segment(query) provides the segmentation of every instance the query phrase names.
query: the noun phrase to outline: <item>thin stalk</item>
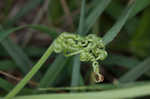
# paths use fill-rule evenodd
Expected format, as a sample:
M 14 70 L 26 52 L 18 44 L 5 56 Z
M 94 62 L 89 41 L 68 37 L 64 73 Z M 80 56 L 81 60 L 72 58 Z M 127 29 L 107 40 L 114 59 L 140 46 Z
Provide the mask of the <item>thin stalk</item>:
M 29 73 L 25 76 L 23 80 L 21 80 L 21 82 L 14 88 L 13 89 L 9 94 L 8 92 L 8 95 L 4 98 L 6 99 L 10 99 L 14 97 L 18 92 L 19 94 L 19 92 L 28 82 L 36 73 L 41 67 L 51 54 L 53 51 L 53 44 L 50 45 L 50 46 L 40 59 L 33 67 Z

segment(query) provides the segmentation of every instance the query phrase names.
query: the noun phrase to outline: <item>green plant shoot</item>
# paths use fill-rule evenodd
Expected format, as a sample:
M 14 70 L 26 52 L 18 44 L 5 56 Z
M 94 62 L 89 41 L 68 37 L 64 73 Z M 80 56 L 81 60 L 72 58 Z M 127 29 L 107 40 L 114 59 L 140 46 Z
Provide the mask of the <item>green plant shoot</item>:
M 93 70 L 96 75 L 96 79 L 95 80 L 96 82 L 100 82 L 103 81 L 103 77 L 99 72 L 99 65 L 98 60 L 104 60 L 107 56 L 107 52 L 105 51 L 105 47 L 103 43 L 102 38 L 99 37 L 94 34 L 89 34 L 88 36 L 84 37 L 81 36 L 77 34 L 73 34 L 64 32 L 65 33 L 63 33 L 55 40 L 54 45 L 54 50 L 56 53 L 60 53 L 61 52 L 66 56 L 68 57 L 73 55 L 80 54 L 80 61 L 83 61 L 88 62 L 88 61 L 92 62 Z
M 93 70 L 96 76 L 95 75 L 95 80 L 96 82 L 100 82 L 103 81 L 103 77 L 99 72 L 99 65 L 98 60 L 104 60 L 107 56 L 107 52 L 105 51 L 105 47 L 102 41 L 102 38 L 98 37 L 97 36 L 93 34 L 89 34 L 88 36 L 84 37 L 81 36 L 77 34 L 73 34 L 64 32 L 64 33 L 61 34 L 51 45 L 40 59 L 33 67 L 31 70 L 17 86 L 5 97 L 5 99 L 9 99 L 15 96 L 28 82 L 35 74 L 41 67 L 47 59 L 51 54 L 53 51 L 57 53 L 62 53 L 66 56 L 68 57 L 71 56 L 78 54 L 80 54 L 80 61 L 88 62 L 88 61 L 92 62 L 92 64 Z

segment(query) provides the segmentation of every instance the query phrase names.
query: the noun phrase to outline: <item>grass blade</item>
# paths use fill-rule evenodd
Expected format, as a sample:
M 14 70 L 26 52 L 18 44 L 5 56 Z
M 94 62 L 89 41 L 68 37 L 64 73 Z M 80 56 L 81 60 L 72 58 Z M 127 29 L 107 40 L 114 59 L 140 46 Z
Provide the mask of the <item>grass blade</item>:
M 74 56 L 73 65 L 72 78 L 71 86 L 76 86 L 80 84 L 80 74 L 81 76 L 80 71 L 80 59 L 78 55 L 76 56 Z
M 32 63 L 22 50 L 15 44 L 10 41 L 10 39 L 9 39 L 4 40 L 8 35 L 18 30 L 23 29 L 23 28 L 28 27 L 40 30 L 44 32 L 48 32 L 49 30 L 47 27 L 38 25 L 28 25 L 26 26 L 22 26 L 14 28 L 9 29 L 5 31 L 1 31 L 0 36 L 0 41 L 3 46 L 12 57 L 15 61 L 19 69 L 25 74 L 26 74 L 31 68 Z M 53 34 L 52 31 L 51 34 Z
M 12 89 L 12 91 L 8 93 L 8 94 L 5 98 L 5 99 L 9 99 L 12 98 L 21 91 L 22 88 L 27 84 L 29 80 L 31 80 L 32 77 L 37 73 L 44 63 L 46 61 L 53 51 L 53 44 L 51 45 L 50 46 L 39 60 L 33 67 L 27 75 L 21 80 L 19 84 L 16 84 L 18 85 L 13 88 L 15 89 Z
M 72 77 L 71 86 L 76 86 L 80 84 L 80 75 L 81 77 L 80 70 L 80 60 L 78 55 L 76 56 L 74 56 L 73 62 L 73 66 Z M 78 30 L 77 32 L 81 35 L 82 35 L 84 28 L 84 27 L 85 21 L 84 23 L 85 19 L 84 17 L 85 15 L 85 8 L 86 0 L 82 0 L 81 8 L 80 19 Z
M 42 79 L 41 79 L 38 87 L 48 87 L 48 86 L 53 84 L 56 79 L 59 75 L 62 70 L 65 66 L 66 63 L 68 59 L 64 58 L 64 56 L 60 55 L 57 57 L 56 57 L 55 61 L 53 63 L 47 70 L 45 74 Z
M 124 83 L 125 82 L 132 82 L 139 78 L 141 75 L 145 73 L 145 72 L 150 70 L 150 65 L 149 67 L 150 62 L 150 58 L 147 59 L 138 65 L 134 68 L 132 69 L 120 78 L 120 82 Z
M 3 40 L 10 34 L 16 31 L 24 28 L 26 26 L 22 26 L 20 27 L 12 28 L 8 30 L 4 31 L 0 31 L 0 42 L 2 42 L 2 40 Z
M 25 74 L 31 69 L 32 63 L 28 58 L 18 46 L 10 41 L 9 39 L 5 39 L 5 40 L 2 41 L 4 42 L 1 42 L 2 45 L 14 60 L 16 63 L 17 67 L 21 70 L 23 74 Z
M 133 8 L 133 12 L 130 14 L 129 18 L 130 16 L 130 18 L 135 16 L 137 13 L 141 11 L 145 8 L 150 5 L 150 0 L 142 0 L 142 3 L 140 0 L 136 0 L 136 6 Z
M 28 72 L 30 67 L 32 63 L 31 62 L 24 52 L 23 52 L 21 48 L 15 44 L 8 38 L 2 42 L 1 43 L 2 45 L 8 52 L 14 60 L 16 63 L 19 68 L 20 66 L 20 68 L 23 72 L 24 74 Z M 23 17 L 21 16 L 24 16 L 26 14 L 38 5 L 42 0 L 33 0 L 28 2 L 27 1 L 26 7 L 24 7 L 21 9 L 20 10 L 14 17 L 3 24 L 3 29 L 1 30 L 6 30 L 11 26 L 17 21 Z M 7 33 L 8 34 L 11 32 Z M 7 36 L 2 36 L 5 37 Z M 14 53 L 15 52 L 17 53 Z
M 146 8 L 143 12 L 141 17 L 139 21 L 139 23 L 136 29 L 135 33 L 133 33 L 130 43 L 130 45 L 132 52 L 138 56 L 145 57 L 149 56 L 150 54 L 149 50 L 150 48 L 149 43 L 150 41 L 149 36 L 150 38 L 149 30 L 150 32 L 149 24 L 150 26 L 149 20 L 150 22 L 150 15 L 149 10 L 150 12 L 150 7 Z
M 33 23 L 32 25 L 28 25 L 27 27 L 37 30 L 41 32 L 48 33 L 46 34 L 50 35 L 50 37 L 54 39 L 55 38 L 60 34 L 53 28 L 42 25 L 35 24 L 35 26 Z
M 128 5 L 125 10 L 120 17 L 114 26 L 105 34 L 103 38 L 105 45 L 106 45 L 112 41 L 117 35 L 120 31 L 129 17 L 129 15 L 133 12 L 133 8 L 136 6 L 136 2 L 139 0 L 135 0 L 135 2 L 132 2 L 134 3 Z
M 149 82 L 137 82 L 133 83 L 129 83 L 121 84 L 122 83 L 114 84 L 101 84 L 101 86 L 97 85 L 90 85 L 82 86 L 68 87 L 55 87 L 43 88 L 39 88 L 38 91 L 63 91 L 65 90 L 68 91 L 66 90 L 70 91 L 68 90 L 73 91 L 84 91 L 88 90 L 89 91 L 93 91 L 97 90 L 98 92 L 98 90 L 103 91 L 109 90 L 112 89 L 110 90 L 114 89 L 129 88 L 135 86 L 140 86 L 138 85 L 142 86 L 141 85 L 149 84 Z
M 82 99 L 93 99 L 91 98 L 98 99 L 100 98 L 105 99 L 111 99 L 126 98 L 131 98 L 141 96 L 149 95 L 150 93 L 150 84 L 146 84 L 144 85 L 140 85 L 132 87 L 119 89 L 109 90 L 110 91 L 96 92 L 83 93 L 79 93 L 63 94 L 46 94 L 40 95 L 24 96 L 17 97 L 14 99 L 32 99 L 34 98 L 39 99 L 43 98 L 45 99 L 49 98 L 58 99 L 78 99 L 82 97 Z
M 0 32 L 0 42 L 1 42 L 12 33 L 13 33 L 19 30 L 26 28 L 31 28 L 48 34 L 53 38 L 55 38 L 60 34 L 58 33 L 52 29 L 51 29 L 48 27 L 41 25 L 26 25 L 24 26 L 16 27 L 3 31 Z M 3 28 L 1 27 L 0 27 L 1 29 Z
M 85 28 L 84 24 L 85 26 L 85 8 L 86 0 L 82 0 L 81 10 L 80 14 L 80 18 L 79 25 L 77 33 L 81 34 L 81 36 Z
M 104 64 L 112 66 L 115 65 L 122 66 L 128 68 L 133 68 L 141 62 L 137 59 L 135 58 L 134 58 L 121 55 L 117 54 L 110 54 L 108 58 L 107 59 L 103 61 L 103 65 Z
M 85 25 L 86 28 L 84 32 L 86 34 L 92 27 L 96 21 L 105 9 L 109 4 L 111 1 L 112 0 L 100 0 L 99 4 L 94 8 L 96 9 L 93 9 L 93 10 L 90 14 L 86 19 L 86 27 Z

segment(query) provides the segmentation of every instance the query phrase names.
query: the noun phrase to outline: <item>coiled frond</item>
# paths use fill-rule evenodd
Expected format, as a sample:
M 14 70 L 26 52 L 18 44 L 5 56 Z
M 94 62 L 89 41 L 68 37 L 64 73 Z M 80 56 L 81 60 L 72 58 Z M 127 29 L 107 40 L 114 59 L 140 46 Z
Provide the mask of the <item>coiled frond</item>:
M 98 60 L 104 60 L 107 56 L 107 52 L 105 51 L 105 47 L 102 41 L 102 38 L 98 37 L 94 34 L 89 34 L 88 36 L 84 37 L 81 36 L 77 34 L 73 34 L 65 32 L 61 34 L 54 42 L 54 51 L 57 53 L 62 53 L 66 56 L 69 57 L 67 56 L 72 56 L 78 54 L 80 55 L 80 61 L 88 62 L 88 61 L 92 62 L 92 65 L 94 73 L 98 76 L 98 79 L 96 79 L 96 82 L 98 82 L 102 81 L 102 76 L 103 75 L 99 74 L 99 65 Z

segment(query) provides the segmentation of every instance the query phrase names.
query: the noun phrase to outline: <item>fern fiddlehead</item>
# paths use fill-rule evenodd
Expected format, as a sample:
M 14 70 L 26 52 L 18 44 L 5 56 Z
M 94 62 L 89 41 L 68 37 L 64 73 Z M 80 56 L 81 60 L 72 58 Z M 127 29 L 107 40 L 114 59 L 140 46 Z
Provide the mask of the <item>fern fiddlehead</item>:
M 107 56 L 107 52 L 105 51 L 105 47 L 103 43 L 102 38 L 95 36 L 97 35 L 91 34 L 85 37 L 83 37 L 77 34 L 73 34 L 65 32 L 61 34 L 54 42 L 54 51 L 57 53 L 62 53 L 66 56 L 68 57 L 71 56 L 78 54 L 80 55 L 80 61 L 87 62 L 89 61 L 92 62 L 93 71 L 96 75 L 99 78 L 95 79 L 97 83 L 98 82 L 101 82 L 103 80 L 103 76 L 99 73 L 99 65 L 98 60 L 104 60 Z

